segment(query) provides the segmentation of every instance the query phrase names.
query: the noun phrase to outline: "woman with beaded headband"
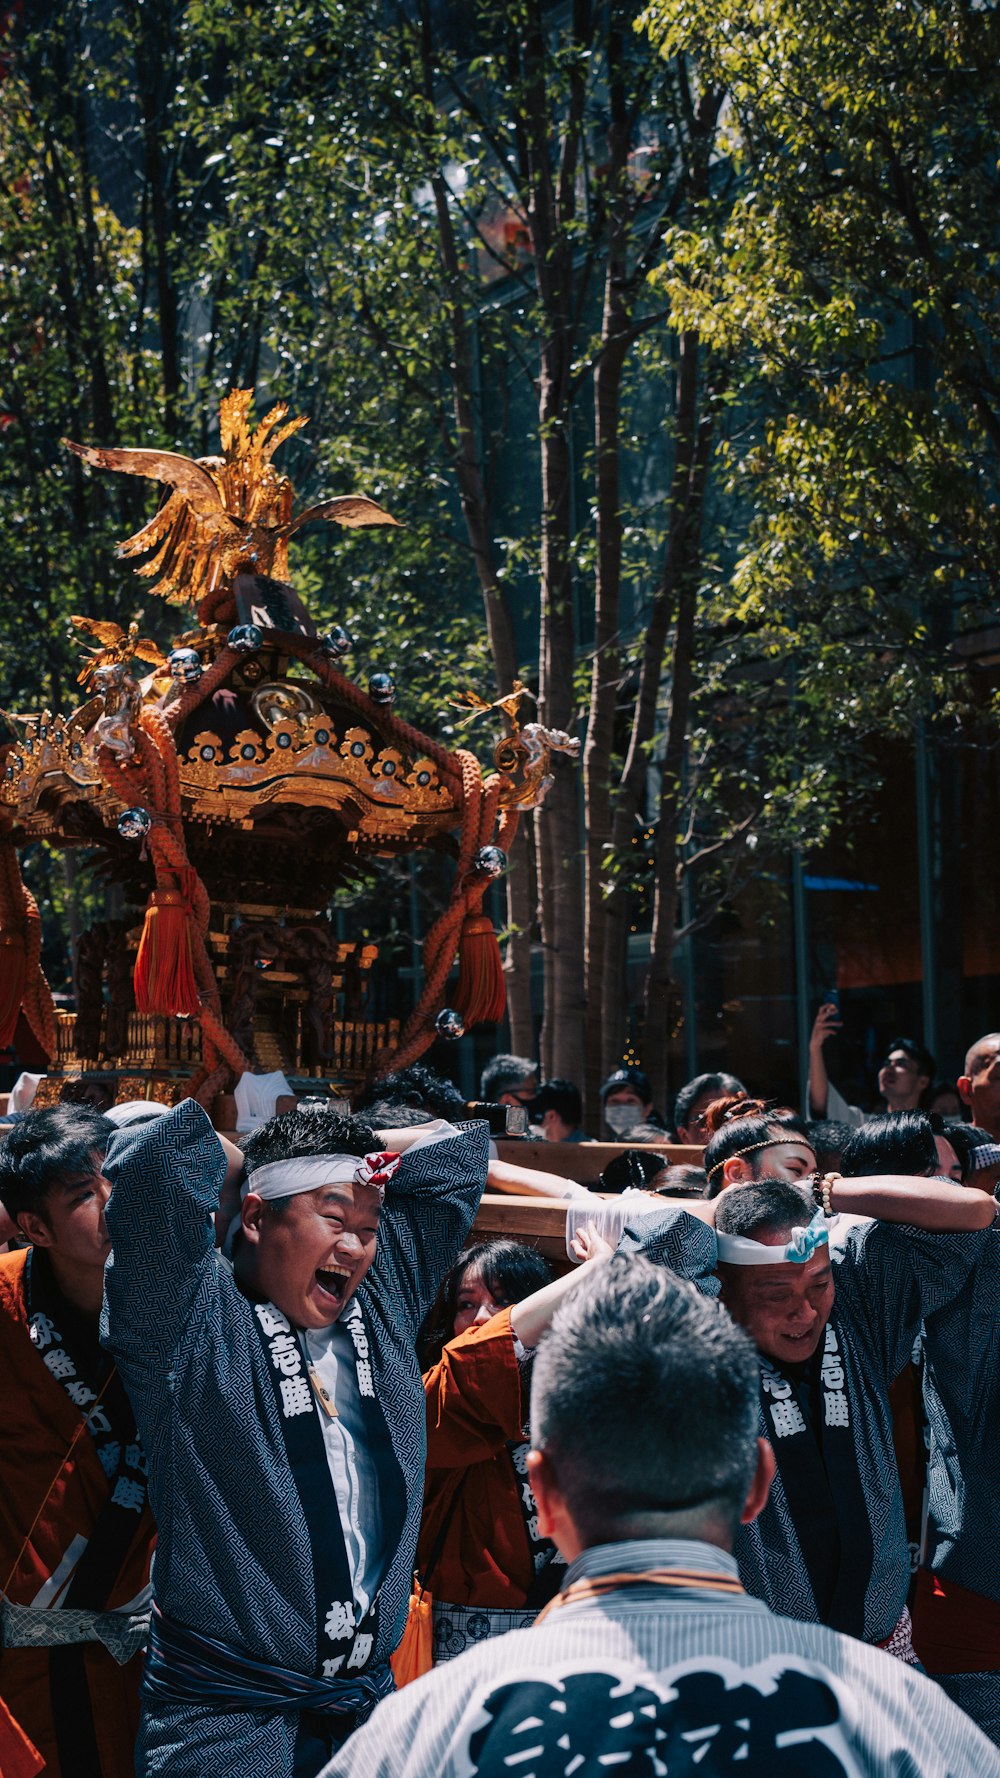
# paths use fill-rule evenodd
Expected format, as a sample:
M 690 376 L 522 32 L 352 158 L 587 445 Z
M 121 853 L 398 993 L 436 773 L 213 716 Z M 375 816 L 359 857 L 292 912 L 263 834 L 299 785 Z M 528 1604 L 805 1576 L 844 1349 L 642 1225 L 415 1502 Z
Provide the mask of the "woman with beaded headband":
M 803 1119 L 792 1111 L 743 1096 L 717 1099 L 705 1111 L 705 1124 L 710 1136 L 703 1155 L 708 1184 L 706 1196 L 713 1199 L 729 1186 L 764 1179 L 782 1179 L 792 1183 L 816 1172 L 816 1160 Z

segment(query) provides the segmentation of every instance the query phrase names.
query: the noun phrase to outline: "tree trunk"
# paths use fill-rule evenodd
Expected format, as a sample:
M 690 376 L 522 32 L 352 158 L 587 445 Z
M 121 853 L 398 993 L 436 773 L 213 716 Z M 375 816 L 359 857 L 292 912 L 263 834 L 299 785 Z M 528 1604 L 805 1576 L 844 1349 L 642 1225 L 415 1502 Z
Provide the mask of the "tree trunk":
M 508 856 L 507 895 L 507 917 L 511 932 L 506 945 L 504 965 L 511 1050 L 516 1054 L 533 1058 L 535 1054 L 535 1031 L 531 989 L 532 939 L 537 892 L 534 885 L 533 834 L 529 822 L 523 817 Z
M 554 755 L 551 767 L 553 782 L 535 819 L 540 918 L 544 963 L 545 993 L 541 1047 L 542 1073 L 579 1082 L 583 1078 L 585 1006 L 583 970 L 583 911 L 578 769 L 572 762 Z M 572 468 L 567 425 L 567 354 L 562 341 L 554 341 L 543 357 L 539 391 L 539 412 L 542 482 L 541 606 L 539 693 L 539 719 L 545 727 L 567 730 L 573 718 L 575 646 L 571 567 L 569 558 Z
M 669 1010 L 681 862 L 679 837 L 683 776 L 694 669 L 694 632 L 701 564 L 702 521 L 713 420 L 711 409 L 704 405 L 691 464 L 672 660 L 669 716 L 662 772 L 656 847 L 656 867 L 650 965 L 644 1000 L 643 1058 L 657 1105 L 665 1105 L 668 1090 Z
M 528 214 L 538 295 L 545 322 L 537 388 L 542 490 L 539 682 L 539 720 L 546 727 L 568 730 L 574 714 L 575 631 L 570 553 L 572 534 L 572 463 L 569 436 L 571 405 L 571 368 L 579 324 L 572 241 L 586 89 L 585 61 L 571 61 L 557 167 L 552 163 L 551 97 L 546 88 L 547 25 L 543 0 L 531 0 L 522 47 L 524 75 L 525 184 L 529 193 Z M 544 1075 L 583 1080 L 585 1022 L 583 883 L 581 852 L 579 772 L 573 763 L 556 755 L 551 764 L 553 782 L 535 821 L 539 906 L 545 985 L 541 1056 Z M 573 0 L 571 36 L 575 48 L 588 52 L 593 31 L 590 0 Z
M 699 350 L 696 336 L 687 332 L 680 337 L 675 416 L 675 456 L 670 495 L 668 534 L 662 574 L 645 635 L 639 684 L 626 760 L 615 801 L 612 822 L 613 852 L 622 857 L 630 846 L 642 813 L 647 779 L 648 751 L 654 735 L 667 638 L 677 610 L 679 589 L 687 556 L 687 539 L 692 489 L 699 376 Z M 624 1047 L 626 1007 L 623 986 L 626 976 L 630 894 L 628 887 L 614 886 L 606 900 L 602 993 L 601 998 L 602 1068 L 609 1071 L 620 1059 Z
M 607 921 L 604 887 L 611 836 L 611 780 L 616 695 L 620 668 L 619 638 L 622 530 L 620 508 L 619 409 L 624 343 L 619 337 L 625 322 L 623 306 L 615 294 L 616 272 L 609 262 L 605 297 L 604 346 L 595 377 L 595 422 L 597 525 L 595 632 L 589 715 L 584 750 L 585 831 L 586 835 L 585 938 L 587 1024 L 585 1102 L 590 1123 L 597 1117 L 600 1085 L 607 1071 L 604 1065 L 602 1023 L 600 1016 Z
M 465 526 L 483 597 L 485 618 L 498 695 L 509 694 L 519 670 L 513 624 L 507 599 L 496 573 L 491 505 L 484 479 L 475 399 L 474 346 L 465 305 L 460 255 L 445 180 L 439 175 L 432 179 L 440 259 L 444 277 L 451 345 L 452 434 L 444 438 L 451 455 Z M 509 852 L 506 885 L 508 937 L 504 965 L 508 1016 L 514 1052 L 527 1055 L 535 1054 L 531 993 L 531 953 L 533 914 L 532 868 L 526 824 L 523 820 Z M 425 0 L 421 10 L 421 45 L 424 92 L 432 100 L 434 92 L 434 60 L 430 7 Z
M 613 24 L 607 39 L 611 108 L 608 181 L 612 219 L 605 279 L 601 345 L 594 376 L 596 523 L 595 629 L 588 726 L 584 745 L 585 900 L 586 1044 L 584 1095 L 588 1127 L 596 1134 L 599 1117 L 599 1088 L 606 1075 L 601 1012 L 606 923 L 604 887 L 611 836 L 611 786 L 616 696 L 620 667 L 622 535 L 620 473 L 620 402 L 622 373 L 628 345 L 629 305 L 626 297 L 627 227 L 622 211 L 622 181 L 627 159 L 628 131 L 621 61 L 621 32 Z
M 178 298 L 171 257 L 175 181 L 164 154 L 163 125 L 169 106 L 168 88 L 173 84 L 175 64 L 172 7 L 135 1 L 132 9 L 137 86 L 142 118 L 144 153 L 144 179 L 152 225 L 164 408 L 164 425 L 168 436 L 176 436 L 181 383 Z

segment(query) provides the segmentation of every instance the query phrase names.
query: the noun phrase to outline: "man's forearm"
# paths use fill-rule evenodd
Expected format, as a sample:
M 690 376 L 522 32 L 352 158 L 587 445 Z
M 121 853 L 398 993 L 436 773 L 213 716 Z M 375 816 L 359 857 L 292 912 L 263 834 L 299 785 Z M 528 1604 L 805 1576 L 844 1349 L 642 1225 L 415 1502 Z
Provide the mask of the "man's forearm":
M 581 1197 L 587 1190 L 575 1182 L 562 1176 L 539 1170 L 523 1167 L 492 1158 L 488 1163 L 487 1184 L 490 1189 L 504 1193 L 536 1195 L 543 1198 L 563 1200 L 569 1197 Z
M 826 1117 L 829 1092 L 829 1079 L 821 1046 L 810 1044 L 809 1058 L 808 1092 L 810 1112 L 816 1117 L 822 1119 Z
M 840 1179 L 831 1187 L 831 1202 L 835 1212 L 874 1217 L 884 1221 L 909 1225 L 928 1231 L 955 1232 L 982 1230 L 992 1225 L 998 1206 L 992 1196 L 975 1188 L 958 1186 L 945 1181 L 904 1176 L 886 1175 L 863 1178 Z

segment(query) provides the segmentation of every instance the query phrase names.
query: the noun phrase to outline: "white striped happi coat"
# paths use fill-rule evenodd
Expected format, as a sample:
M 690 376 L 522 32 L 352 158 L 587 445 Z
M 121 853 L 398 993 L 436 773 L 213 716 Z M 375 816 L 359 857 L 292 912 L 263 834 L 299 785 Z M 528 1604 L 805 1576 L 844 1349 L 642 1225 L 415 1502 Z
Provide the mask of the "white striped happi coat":
M 537 1625 L 485 1643 L 385 1700 L 326 1768 L 320 1778 L 514 1778 L 622 1778 L 732 1773 L 732 1778 L 972 1778 L 1000 1778 L 1000 1754 L 933 1682 L 908 1666 L 850 1637 L 778 1616 L 747 1594 L 723 1595 L 693 1584 L 678 1592 L 648 1585 L 618 1588 L 593 1601 L 568 1602 Z M 737 1564 L 715 1546 L 690 1541 L 661 1540 L 602 1545 L 586 1551 L 568 1568 L 567 1580 L 649 1569 L 691 1570 L 731 1580 Z

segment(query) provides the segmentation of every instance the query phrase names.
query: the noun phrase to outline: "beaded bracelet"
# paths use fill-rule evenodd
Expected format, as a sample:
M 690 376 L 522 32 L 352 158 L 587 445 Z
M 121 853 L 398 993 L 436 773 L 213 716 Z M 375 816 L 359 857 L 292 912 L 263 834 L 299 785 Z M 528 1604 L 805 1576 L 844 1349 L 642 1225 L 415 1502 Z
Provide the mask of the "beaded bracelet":
M 812 1189 L 814 1200 L 827 1217 L 832 1217 L 834 1213 L 832 1201 L 832 1187 L 841 1180 L 843 1176 L 836 1172 L 828 1172 L 821 1175 L 815 1174 L 812 1181 Z

